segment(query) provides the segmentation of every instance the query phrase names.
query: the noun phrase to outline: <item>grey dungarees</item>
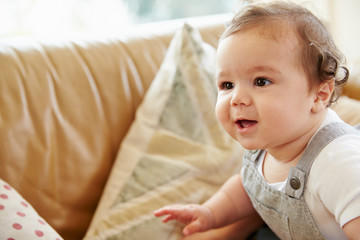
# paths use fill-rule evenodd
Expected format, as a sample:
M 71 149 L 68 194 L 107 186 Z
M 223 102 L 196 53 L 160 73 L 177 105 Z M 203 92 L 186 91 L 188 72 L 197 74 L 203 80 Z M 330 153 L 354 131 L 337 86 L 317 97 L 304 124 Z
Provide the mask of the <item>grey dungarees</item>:
M 329 143 L 336 138 L 346 134 L 360 134 L 352 127 L 342 122 L 334 122 L 325 126 L 318 131 L 307 146 L 301 158 L 295 167 L 291 167 L 285 189 L 285 192 L 278 191 L 269 186 L 256 168 L 256 164 L 262 154 L 263 150 L 246 151 L 243 162 L 243 184 L 256 210 L 266 223 L 278 237 L 285 240 L 292 239 L 306 240 L 325 239 L 318 229 L 311 213 L 305 201 L 304 196 L 305 185 L 313 162 L 321 150 Z

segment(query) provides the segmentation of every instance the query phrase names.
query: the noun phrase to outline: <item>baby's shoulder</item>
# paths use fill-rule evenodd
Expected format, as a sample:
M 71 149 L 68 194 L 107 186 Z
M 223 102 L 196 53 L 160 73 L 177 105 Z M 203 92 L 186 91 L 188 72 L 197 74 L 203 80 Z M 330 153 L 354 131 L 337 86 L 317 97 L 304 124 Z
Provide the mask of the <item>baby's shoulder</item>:
M 305 198 L 311 199 L 310 204 L 315 202 L 325 207 L 329 212 L 335 216 L 337 222 L 338 222 L 342 225 L 355 217 L 359 216 L 360 202 L 360 190 L 359 186 L 360 178 L 360 135 L 344 135 L 334 140 L 325 147 L 324 147 L 315 160 L 312 165 L 306 186 Z
M 309 175 L 308 183 L 316 188 L 320 188 L 328 186 L 333 186 L 333 182 L 340 183 L 342 180 L 344 184 L 358 184 L 360 181 L 360 135 L 348 134 L 337 138 L 323 148 L 313 162 Z

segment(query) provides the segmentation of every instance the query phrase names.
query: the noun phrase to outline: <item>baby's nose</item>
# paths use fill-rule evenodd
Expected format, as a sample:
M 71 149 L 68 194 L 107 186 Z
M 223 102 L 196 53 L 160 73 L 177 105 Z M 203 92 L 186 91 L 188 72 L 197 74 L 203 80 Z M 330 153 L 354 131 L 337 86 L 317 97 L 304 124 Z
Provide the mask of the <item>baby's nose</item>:
M 250 105 L 251 101 L 251 98 L 249 92 L 244 88 L 236 88 L 238 89 L 234 89 L 232 98 L 231 99 L 231 105 L 234 106 L 238 106 L 243 105 L 247 106 Z

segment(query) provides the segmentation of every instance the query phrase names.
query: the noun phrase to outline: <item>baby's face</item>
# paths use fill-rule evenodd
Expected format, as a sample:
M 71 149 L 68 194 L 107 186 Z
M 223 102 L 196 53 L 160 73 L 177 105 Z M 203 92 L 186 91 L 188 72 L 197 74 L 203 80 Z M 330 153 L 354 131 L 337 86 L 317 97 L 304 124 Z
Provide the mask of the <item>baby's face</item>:
M 312 109 L 315 98 L 315 93 L 310 93 L 306 74 L 302 67 L 300 60 L 301 49 L 297 38 L 291 31 L 277 37 L 271 37 L 258 31 L 260 29 L 251 29 L 244 31 L 238 32 L 222 40 L 219 45 L 217 55 L 217 74 L 218 96 L 216 111 L 217 117 L 226 131 L 246 149 L 264 149 L 277 148 L 292 143 L 314 128 L 315 121 L 313 117 Z

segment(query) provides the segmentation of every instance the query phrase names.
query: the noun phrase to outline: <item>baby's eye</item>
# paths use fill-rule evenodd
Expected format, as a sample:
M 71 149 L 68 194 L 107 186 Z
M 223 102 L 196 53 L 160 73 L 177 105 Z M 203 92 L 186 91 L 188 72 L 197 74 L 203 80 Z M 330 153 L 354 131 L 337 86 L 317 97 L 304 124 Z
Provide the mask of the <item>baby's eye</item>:
M 221 82 L 220 89 L 225 90 L 229 90 L 233 88 L 234 86 L 234 84 L 230 82 L 223 82 L 222 84 Z
M 257 78 L 256 78 L 254 82 L 254 84 L 257 86 L 261 86 L 259 87 L 265 86 L 272 83 L 271 81 L 265 78 L 261 77 Z

